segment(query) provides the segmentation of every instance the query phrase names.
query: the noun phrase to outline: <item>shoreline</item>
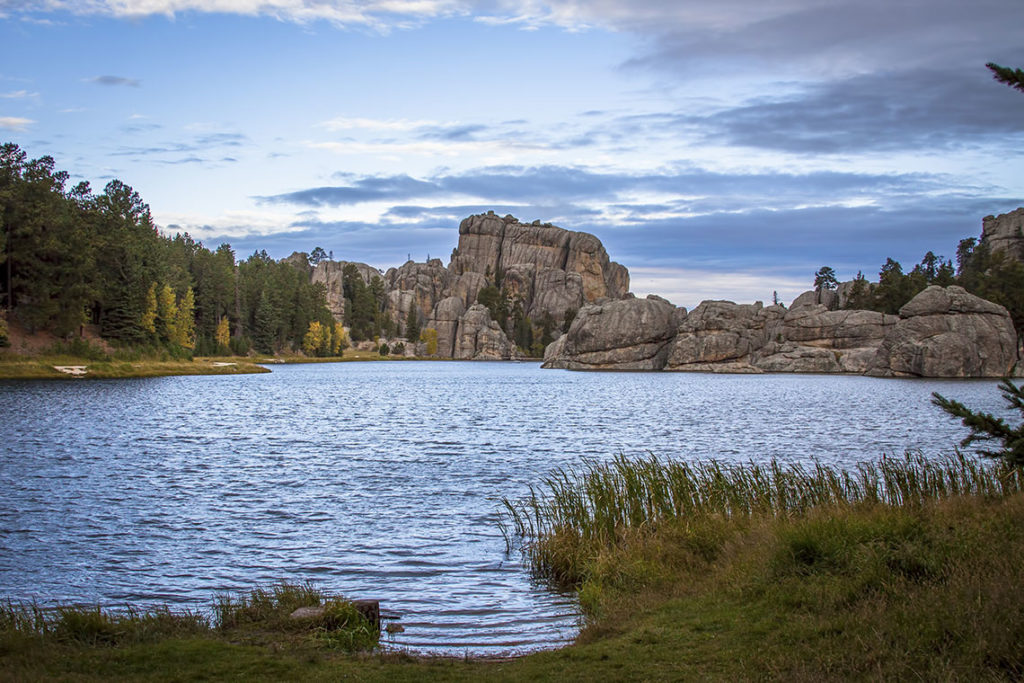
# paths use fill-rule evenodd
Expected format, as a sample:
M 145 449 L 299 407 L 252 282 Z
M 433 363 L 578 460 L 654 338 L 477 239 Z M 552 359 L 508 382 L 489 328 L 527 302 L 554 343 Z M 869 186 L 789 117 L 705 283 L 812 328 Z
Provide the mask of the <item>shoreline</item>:
M 160 360 L 146 359 L 127 361 L 107 359 L 99 360 L 64 355 L 54 356 L 41 355 L 37 356 L 0 352 L 0 380 L 124 379 L 174 376 L 262 374 L 273 372 L 269 366 L 299 364 L 365 362 L 432 362 L 457 360 L 450 358 L 386 356 L 361 350 L 338 357 L 316 357 L 294 356 L 272 357 L 247 357 L 231 356 L 197 357 L 191 360 Z M 529 361 L 543 362 L 538 358 Z M 518 362 L 512 360 L 495 362 Z

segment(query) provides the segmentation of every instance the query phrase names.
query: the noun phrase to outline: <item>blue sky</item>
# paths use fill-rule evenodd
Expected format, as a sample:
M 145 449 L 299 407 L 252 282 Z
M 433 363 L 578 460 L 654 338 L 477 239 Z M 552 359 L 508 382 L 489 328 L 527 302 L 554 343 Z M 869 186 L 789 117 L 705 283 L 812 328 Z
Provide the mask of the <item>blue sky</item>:
M 613 258 L 628 267 L 636 294 L 658 293 L 687 308 L 706 298 L 768 302 L 774 290 L 786 301 L 810 286 L 815 269 L 830 264 L 844 280 L 861 270 L 872 277 L 890 255 L 909 269 L 929 250 L 952 257 L 959 239 L 980 234 L 981 217 L 1024 206 L 1024 96 L 990 79 L 986 61 L 1024 68 L 1024 2 L 1014 0 L 717 0 L 617 0 L 529 2 L 420 0 L 0 0 L 0 140 L 19 143 L 31 158 L 50 154 L 76 181 L 88 180 L 97 192 L 114 177 L 138 189 L 164 232 L 187 231 L 212 248 L 228 241 L 241 259 L 261 248 L 278 257 L 320 246 L 338 257 L 384 267 L 430 256 L 448 260 L 462 217 L 489 209 L 597 234 Z

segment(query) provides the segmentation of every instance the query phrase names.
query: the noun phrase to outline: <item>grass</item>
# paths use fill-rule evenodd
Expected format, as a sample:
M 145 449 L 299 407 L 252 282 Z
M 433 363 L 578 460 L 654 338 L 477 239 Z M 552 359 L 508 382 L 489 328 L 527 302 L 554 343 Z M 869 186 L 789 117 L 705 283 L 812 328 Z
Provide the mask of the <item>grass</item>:
M 0 358 L 0 379 L 69 379 L 69 375 L 56 370 L 54 366 L 86 366 L 85 378 L 100 379 L 186 375 L 222 375 L 264 373 L 270 371 L 248 358 L 201 358 L 176 360 L 172 359 L 107 360 L 95 361 L 79 357 L 63 355 L 48 355 L 28 357 L 14 357 L 3 354 Z
M 327 623 L 302 629 L 284 618 L 295 606 L 330 603 L 310 585 L 283 585 L 218 600 L 207 623 L 195 615 L 160 615 L 121 622 L 89 607 L 71 620 L 28 606 L 0 610 L 0 680 L 385 680 L 389 681 L 650 680 L 952 680 L 975 681 L 1022 680 L 1024 671 L 1024 497 L 1020 473 L 958 455 L 934 462 L 915 456 L 888 458 L 844 472 L 824 467 L 685 465 L 649 458 L 557 471 L 525 500 L 506 502 L 508 540 L 522 544 L 539 577 L 572 581 L 586 609 L 586 625 L 574 646 L 509 660 L 415 657 L 400 653 L 347 651 L 349 644 L 321 635 L 348 618 L 340 613 Z M 566 562 L 557 570 L 536 562 Z

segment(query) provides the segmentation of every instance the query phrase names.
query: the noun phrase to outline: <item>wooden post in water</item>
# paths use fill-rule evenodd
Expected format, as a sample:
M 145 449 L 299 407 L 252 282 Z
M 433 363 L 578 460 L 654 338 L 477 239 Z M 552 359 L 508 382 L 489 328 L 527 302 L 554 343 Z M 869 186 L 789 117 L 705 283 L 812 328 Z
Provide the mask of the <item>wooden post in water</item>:
M 358 612 L 371 623 L 373 627 L 379 631 L 381 622 L 379 600 L 353 600 L 352 603 Z

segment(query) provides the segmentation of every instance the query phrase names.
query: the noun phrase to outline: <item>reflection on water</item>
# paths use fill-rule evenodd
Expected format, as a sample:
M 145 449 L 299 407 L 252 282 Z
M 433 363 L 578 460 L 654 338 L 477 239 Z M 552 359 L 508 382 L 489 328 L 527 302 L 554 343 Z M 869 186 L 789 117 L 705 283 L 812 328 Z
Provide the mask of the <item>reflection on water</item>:
M 393 642 L 418 651 L 498 653 L 554 646 L 573 638 L 578 624 L 572 599 L 532 585 L 517 556 L 507 557 L 497 523 L 500 496 L 518 496 L 550 468 L 626 453 L 695 459 L 819 461 L 841 465 L 909 449 L 946 453 L 966 432 L 928 402 L 935 389 L 975 407 L 1001 411 L 994 382 L 909 381 L 829 376 L 732 376 L 541 371 L 535 363 L 426 363 L 276 365 L 270 375 L 92 381 L 0 382 L 0 471 L 6 492 L 0 504 L 0 588 L 5 597 L 24 600 L 207 606 L 215 594 L 286 580 L 305 581 L 354 598 L 378 598 L 387 611 L 400 613 L 405 630 Z

